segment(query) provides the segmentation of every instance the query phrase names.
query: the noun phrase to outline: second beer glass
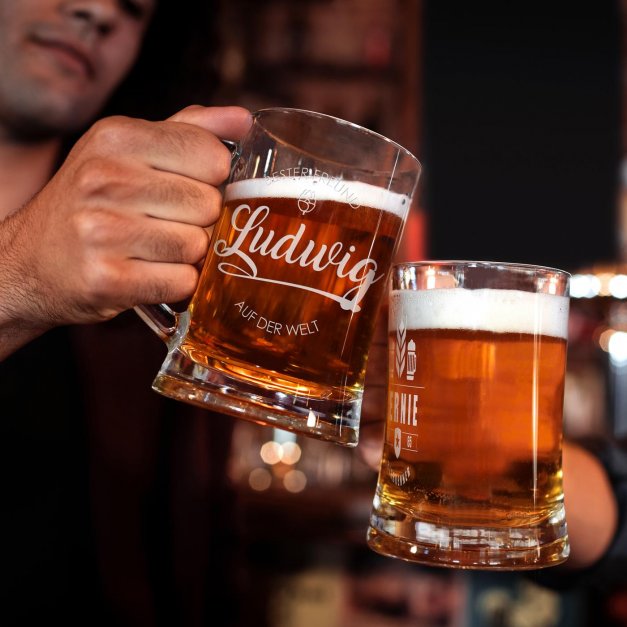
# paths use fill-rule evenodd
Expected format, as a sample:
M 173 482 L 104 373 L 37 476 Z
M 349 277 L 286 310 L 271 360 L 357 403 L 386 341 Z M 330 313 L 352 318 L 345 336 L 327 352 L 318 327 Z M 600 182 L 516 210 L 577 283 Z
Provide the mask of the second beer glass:
M 534 266 L 481 262 L 428 262 L 396 265 L 393 271 L 389 318 L 389 382 L 384 451 L 367 540 L 375 551 L 413 561 L 459 568 L 521 569 L 548 566 L 565 561 L 569 552 L 562 491 L 561 447 L 568 308 L 568 275 L 562 271 Z

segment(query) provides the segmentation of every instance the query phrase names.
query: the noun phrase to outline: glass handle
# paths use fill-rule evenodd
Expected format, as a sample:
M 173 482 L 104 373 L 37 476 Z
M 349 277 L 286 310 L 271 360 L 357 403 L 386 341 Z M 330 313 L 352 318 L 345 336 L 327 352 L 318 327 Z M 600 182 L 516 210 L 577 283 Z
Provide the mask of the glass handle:
M 174 335 L 178 324 L 178 314 L 166 304 L 160 304 L 156 305 L 139 305 L 134 308 L 135 311 L 144 322 L 165 342 Z

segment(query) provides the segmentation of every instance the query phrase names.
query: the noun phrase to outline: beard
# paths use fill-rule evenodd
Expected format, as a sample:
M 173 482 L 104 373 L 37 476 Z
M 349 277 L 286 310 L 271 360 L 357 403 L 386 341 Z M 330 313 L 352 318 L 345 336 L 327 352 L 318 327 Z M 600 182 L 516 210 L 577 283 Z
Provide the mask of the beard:
M 3 99 L 0 93 L 0 136 L 4 135 L 8 140 L 12 141 L 33 143 L 63 137 L 80 131 L 85 128 L 96 115 L 100 107 L 93 106 L 88 108 L 67 106 L 53 99 L 41 98 L 41 94 L 32 94 L 25 98 L 13 93 L 9 99 Z
M 5 70 L 0 75 L 0 134 L 10 141 L 23 142 L 38 142 L 63 137 L 83 130 L 97 115 L 104 105 L 104 98 L 100 97 L 87 85 L 81 90 L 73 86 L 70 90 L 61 83 L 50 83 L 35 76 L 13 75 Z

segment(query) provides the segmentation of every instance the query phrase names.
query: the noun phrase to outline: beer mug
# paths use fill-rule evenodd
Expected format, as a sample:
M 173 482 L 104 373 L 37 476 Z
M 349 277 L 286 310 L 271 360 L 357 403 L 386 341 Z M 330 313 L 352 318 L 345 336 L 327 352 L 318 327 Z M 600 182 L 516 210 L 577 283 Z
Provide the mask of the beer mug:
M 254 112 L 252 129 L 236 148 L 231 175 L 225 188 L 223 212 L 214 229 L 198 287 L 186 311 L 176 315 L 168 306 L 142 307 L 137 311 L 168 344 L 168 355 L 153 383 L 153 389 L 169 397 L 264 424 L 301 433 L 348 446 L 357 445 L 366 360 L 380 301 L 388 283 L 390 267 L 420 174 L 420 164 L 410 152 L 389 139 L 351 123 L 327 115 L 295 109 L 273 108 Z
M 536 266 L 492 262 L 436 261 L 394 265 L 389 305 L 389 358 L 388 395 L 384 448 L 367 538 L 369 546 L 379 553 L 421 563 L 459 568 L 530 569 L 558 564 L 567 558 L 569 549 L 563 500 L 561 456 L 563 399 L 566 362 L 569 275 L 563 271 Z

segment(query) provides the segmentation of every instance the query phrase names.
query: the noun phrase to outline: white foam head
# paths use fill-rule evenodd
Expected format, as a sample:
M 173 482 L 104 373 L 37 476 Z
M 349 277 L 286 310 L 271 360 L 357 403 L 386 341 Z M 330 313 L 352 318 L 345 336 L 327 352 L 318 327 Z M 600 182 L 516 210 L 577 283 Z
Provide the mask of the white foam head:
M 357 181 L 349 181 L 329 177 L 321 174 L 320 176 L 281 176 L 241 180 L 227 185 L 225 192 L 225 200 L 231 200 L 251 198 L 289 198 L 298 199 L 302 197 L 312 198 L 312 193 L 318 201 L 331 200 L 347 203 L 354 208 L 364 206 L 394 213 L 404 220 L 410 205 L 410 200 L 407 195 L 396 193 L 380 187 Z
M 552 336 L 566 339 L 569 305 L 569 297 L 515 290 L 450 288 L 425 290 L 393 290 L 391 294 L 389 318 L 389 329 L 394 332 L 402 323 L 408 329 L 450 329 L 491 331 L 499 333 L 525 333 Z

